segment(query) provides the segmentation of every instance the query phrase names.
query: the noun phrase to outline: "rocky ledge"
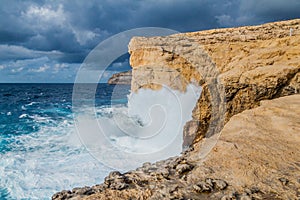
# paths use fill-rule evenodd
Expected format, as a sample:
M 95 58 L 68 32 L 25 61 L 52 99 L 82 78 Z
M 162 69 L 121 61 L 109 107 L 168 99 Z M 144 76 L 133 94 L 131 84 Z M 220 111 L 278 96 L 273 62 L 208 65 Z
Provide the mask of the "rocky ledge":
M 207 134 L 212 135 L 222 129 L 222 124 L 216 124 L 214 128 L 209 126 L 222 117 L 224 124 L 234 115 L 246 110 L 258 106 L 260 101 L 293 94 L 300 92 L 300 20 L 293 20 L 246 27 L 213 30 L 160 37 L 147 38 L 143 37 L 135 37 L 129 43 L 130 61 L 132 68 L 132 91 L 136 91 L 140 88 L 160 89 L 161 84 L 167 85 L 174 89 L 185 91 L 187 84 L 194 81 L 200 84 L 203 89 L 201 96 L 193 112 L 193 120 L 186 124 L 184 135 L 186 145 L 190 143 L 189 138 L 195 138 L 194 143 L 204 138 Z M 220 110 L 218 99 L 225 102 L 224 110 Z M 218 110 L 220 115 L 214 115 L 213 110 Z
M 197 154 L 202 142 L 200 142 L 181 156 L 154 163 L 145 163 L 141 168 L 122 174 L 116 171 L 109 174 L 105 179 L 104 183 L 92 187 L 76 188 L 71 191 L 63 191 L 54 195 L 52 199 L 125 199 L 220 199 L 224 200 L 235 199 L 300 199 L 300 99 L 300 95 L 293 95 L 272 100 L 262 101 L 260 107 L 245 111 L 232 117 L 222 130 L 217 144 L 204 162 L 199 162 Z
M 151 38 L 137 37 L 132 39 L 129 45 L 130 61 L 132 68 L 132 75 L 131 88 L 133 92 L 143 88 L 160 89 L 163 83 L 174 89 L 184 91 L 188 83 L 195 82 L 202 86 L 203 90 L 200 98 L 193 111 L 193 120 L 187 123 L 183 135 L 186 145 L 192 146 L 180 156 L 153 163 L 146 163 L 138 169 L 122 174 L 118 172 L 111 172 L 102 184 L 90 187 L 76 188 L 71 191 L 63 191 L 53 195 L 52 199 L 224 199 L 300 199 L 300 56 L 300 20 L 287 21 L 271 23 L 258 26 L 213 30 Z M 201 146 L 216 133 L 221 133 L 217 143 L 205 159 L 199 157 Z M 215 99 L 224 100 L 225 106 L 215 107 Z M 216 125 L 215 121 L 220 120 L 224 122 Z M 220 96 L 214 96 L 216 91 L 220 92 Z

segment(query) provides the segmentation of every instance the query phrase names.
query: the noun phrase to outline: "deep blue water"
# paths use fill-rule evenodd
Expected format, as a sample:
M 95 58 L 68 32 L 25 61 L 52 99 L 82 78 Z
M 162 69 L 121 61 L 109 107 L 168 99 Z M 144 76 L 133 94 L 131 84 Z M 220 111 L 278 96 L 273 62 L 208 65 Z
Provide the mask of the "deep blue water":
M 93 84 L 78 84 L 74 86 L 70 84 L 0 84 L 0 200 L 20 199 L 25 200 L 39 200 L 50 199 L 53 194 L 61 190 L 98 184 L 102 182 L 104 177 L 112 170 L 127 171 L 135 168 L 146 162 L 153 162 L 181 154 L 183 139 L 182 134 L 185 123 L 192 119 L 192 111 L 201 93 L 201 89 L 193 85 L 189 85 L 184 93 L 167 88 L 157 91 L 142 89 L 138 92 L 129 94 L 130 86 L 98 84 L 96 88 Z
M 91 177 L 91 174 L 98 173 L 106 173 L 107 169 L 101 169 L 98 164 L 91 159 L 86 161 L 86 153 L 81 145 L 71 141 L 74 136 L 74 126 L 72 108 L 72 100 L 73 84 L 0 84 L 0 190 L 0 199 L 50 199 L 50 195 L 57 191 L 87 184 L 92 184 L 102 181 L 95 177 Z M 102 84 L 98 84 L 95 99 L 95 103 L 96 107 L 108 107 L 112 104 L 126 104 L 129 91 L 129 86 L 121 86 L 115 91 L 114 85 Z M 90 87 L 87 83 L 86 85 L 82 85 L 82 95 L 80 95 L 80 101 L 90 101 L 89 97 L 86 98 L 84 91 L 88 91 Z M 110 100 L 113 93 L 114 99 Z

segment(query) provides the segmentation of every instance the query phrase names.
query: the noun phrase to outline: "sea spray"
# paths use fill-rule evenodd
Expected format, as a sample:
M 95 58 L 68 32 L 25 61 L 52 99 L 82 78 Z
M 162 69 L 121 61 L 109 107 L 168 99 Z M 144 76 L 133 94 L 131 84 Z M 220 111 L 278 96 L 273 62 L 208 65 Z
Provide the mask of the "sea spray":
M 141 89 L 136 93 L 131 93 L 128 97 L 128 102 L 127 107 L 116 107 L 111 110 L 107 116 L 103 115 L 104 111 L 95 111 L 102 114 L 95 119 L 93 115 L 82 115 L 77 117 L 77 129 L 82 142 L 90 153 L 94 157 L 102 163 L 117 170 L 124 171 L 136 168 L 145 162 L 153 162 L 180 154 L 182 150 L 183 138 L 182 134 L 185 123 L 192 119 L 192 111 L 201 93 L 201 88 L 191 84 L 187 88 L 186 92 L 182 92 L 165 87 L 160 90 Z
M 0 196 L 4 199 L 49 199 L 51 195 L 58 191 L 86 185 L 100 184 L 109 171 L 116 169 L 123 171 L 136 168 L 146 161 L 154 162 L 173 155 L 177 155 L 181 152 L 182 138 L 182 127 L 191 117 L 192 110 L 202 90 L 190 84 L 185 93 L 164 88 L 158 91 L 143 89 L 137 93 L 133 93 L 128 96 L 129 101 L 127 105 L 128 86 L 118 90 L 118 94 L 113 95 L 114 87 L 102 84 L 93 99 L 95 107 L 88 107 L 82 106 L 78 112 L 72 112 L 71 106 L 72 85 L 2 85 L 3 91 L 1 108 L 0 120 Z M 86 141 L 79 137 L 77 127 L 73 124 L 82 123 L 81 119 L 92 122 L 84 125 L 81 133 L 85 135 Z M 90 101 L 84 93 L 89 89 L 83 88 L 80 102 Z M 7 91 L 15 91 L 13 96 L 3 96 Z M 99 130 L 103 130 L 105 134 L 99 136 Z M 103 145 L 97 141 L 105 141 Z M 92 126 L 96 120 L 96 126 Z M 7 115 L 8 111 L 12 115 Z
M 72 98 L 73 84 L 0 84 L 0 183 L 0 200 L 21 199 L 50 199 L 55 192 L 76 187 L 101 183 L 106 175 L 111 169 L 104 166 L 92 157 L 82 144 L 78 138 L 74 123 L 72 109 Z M 99 84 L 96 96 L 96 107 L 104 107 L 110 105 L 110 97 L 113 87 L 106 84 Z M 124 94 L 119 93 L 120 97 L 118 102 L 127 103 L 128 87 L 123 87 Z M 6 95 L 11 93 L 14 95 Z M 10 111 L 11 115 L 7 115 Z

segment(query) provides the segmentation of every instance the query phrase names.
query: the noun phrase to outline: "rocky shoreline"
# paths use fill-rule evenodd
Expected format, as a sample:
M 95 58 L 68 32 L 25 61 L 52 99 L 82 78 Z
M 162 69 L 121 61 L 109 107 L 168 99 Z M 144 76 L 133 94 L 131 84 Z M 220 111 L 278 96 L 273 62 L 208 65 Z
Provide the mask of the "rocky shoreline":
M 223 199 L 300 199 L 300 176 L 299 172 L 300 166 L 300 118 L 300 95 L 293 95 L 272 100 L 265 101 L 257 108 L 245 111 L 233 117 L 225 126 L 221 133 L 221 137 L 212 152 L 203 163 L 198 160 L 197 152 L 200 145 L 196 145 L 185 152 L 180 156 L 153 163 L 145 163 L 141 168 L 122 174 L 118 172 L 111 172 L 105 179 L 104 183 L 92 187 L 76 188 L 71 191 L 63 191 L 54 195 L 52 199 Z
M 300 19 L 294 20 L 266 24 L 258 26 L 213 30 L 162 37 L 146 38 L 140 37 L 132 39 L 129 45 L 130 61 L 132 68 L 132 78 L 131 85 L 132 91 L 137 91 L 142 88 L 160 89 L 160 84 L 167 84 L 174 89 L 184 91 L 187 83 L 194 81 L 199 82 L 203 89 L 201 96 L 193 111 L 193 120 L 187 123 L 183 135 L 184 139 L 191 147 L 180 156 L 153 163 L 146 163 L 141 167 L 123 174 L 119 172 L 111 172 L 102 184 L 90 187 L 76 188 L 70 191 L 64 191 L 54 194 L 52 199 L 223 199 L 300 199 L 300 66 Z M 224 95 L 219 97 L 225 99 L 226 106 L 222 111 L 225 116 L 214 115 L 214 97 L 211 88 L 216 72 L 219 81 L 223 87 Z M 198 157 L 202 144 L 209 139 L 206 134 L 211 128 L 215 132 L 221 132 L 217 143 L 205 159 Z M 224 124 L 212 126 L 214 120 L 224 117 Z M 211 70 L 212 65 L 216 71 Z

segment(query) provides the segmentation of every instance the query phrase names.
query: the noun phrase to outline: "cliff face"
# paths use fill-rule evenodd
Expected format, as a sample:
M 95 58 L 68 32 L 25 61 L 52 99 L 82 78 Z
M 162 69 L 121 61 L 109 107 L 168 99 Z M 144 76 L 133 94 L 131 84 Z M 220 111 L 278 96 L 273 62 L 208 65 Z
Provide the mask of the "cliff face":
M 202 141 L 198 142 L 192 151 L 186 152 L 181 156 L 172 158 L 152 164 L 146 163 L 138 169 L 122 174 L 118 172 L 111 172 L 103 184 L 91 187 L 79 188 L 69 191 L 64 191 L 53 196 L 53 199 L 84 199 L 88 200 L 97 199 L 177 199 L 248 199 L 299 199 L 300 195 L 300 110 L 300 95 L 292 95 L 272 100 L 263 101 L 259 107 L 245 111 L 232 117 L 222 130 L 220 138 L 212 151 L 203 163 L 199 161 L 199 151 Z
M 292 20 L 290 21 L 278 22 L 256 26 L 213 30 L 175 35 L 164 37 L 145 38 L 141 37 L 133 38 L 129 44 L 130 62 L 133 69 L 132 91 L 136 91 L 140 88 L 145 88 L 159 89 L 161 84 L 167 85 L 173 89 L 178 89 L 184 91 L 187 84 L 194 80 L 203 87 L 203 92 L 193 112 L 193 120 L 186 125 L 184 134 L 186 138 L 195 138 L 195 143 L 204 137 L 209 128 L 209 124 L 219 117 L 224 117 L 224 124 L 228 121 L 230 117 L 245 110 L 258 106 L 260 101 L 293 94 L 300 92 L 300 20 Z M 223 98 L 226 105 L 224 116 L 215 116 L 211 115 L 214 109 L 215 95 L 210 87 L 217 80 L 220 86 L 219 91 L 222 95 L 217 98 Z M 217 132 L 222 127 L 215 127 Z
M 130 85 L 131 83 L 132 75 L 132 71 L 130 70 L 131 71 L 122 72 L 114 74 L 113 75 L 108 81 L 108 84 L 115 84 Z
M 166 85 L 173 89 L 184 91 L 191 82 L 201 85 L 203 89 L 201 96 L 193 111 L 193 120 L 186 124 L 184 135 L 185 139 L 195 138 L 193 147 L 179 156 L 155 163 L 146 163 L 138 169 L 122 174 L 118 172 L 112 172 L 105 179 L 104 184 L 61 192 L 54 195 L 52 199 L 187 199 L 300 199 L 300 120 L 300 20 L 289 21 L 266 24 L 259 26 L 223 29 L 173 35 L 172 36 L 147 38 L 139 37 L 133 38 L 129 44 L 130 60 L 132 68 L 132 80 L 131 84 L 132 92 L 142 88 L 160 89 L 162 84 Z M 220 131 L 220 137 L 217 143 L 204 161 L 199 157 L 201 146 L 210 139 L 206 137 Z M 215 121 L 222 121 L 218 125 Z

